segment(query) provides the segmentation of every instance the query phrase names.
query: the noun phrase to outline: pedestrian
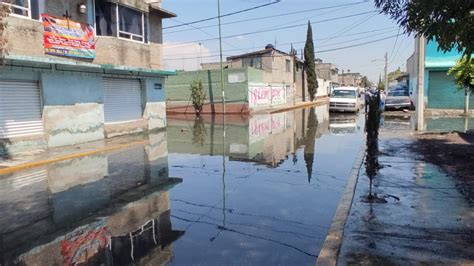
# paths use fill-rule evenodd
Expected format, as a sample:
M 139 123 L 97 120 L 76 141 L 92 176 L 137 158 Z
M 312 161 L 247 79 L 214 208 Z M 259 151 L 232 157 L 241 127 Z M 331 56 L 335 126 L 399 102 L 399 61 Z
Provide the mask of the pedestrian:
M 365 100 L 365 106 L 364 104 L 365 109 L 365 113 L 367 113 L 368 112 L 369 104 L 371 96 L 371 94 L 370 89 L 366 89 L 365 92 L 364 96 Z

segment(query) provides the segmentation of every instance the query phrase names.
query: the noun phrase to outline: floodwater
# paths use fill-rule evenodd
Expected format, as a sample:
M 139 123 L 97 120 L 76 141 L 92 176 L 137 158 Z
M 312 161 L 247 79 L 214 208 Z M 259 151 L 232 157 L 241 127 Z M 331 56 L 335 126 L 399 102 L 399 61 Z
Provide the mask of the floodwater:
M 73 159 L 0 177 L 0 265 L 23 264 L 32 265 L 81 264 L 125 265 L 129 264 L 170 265 L 273 265 L 277 264 L 314 265 L 327 233 L 353 163 L 362 144 L 364 127 L 363 115 L 329 114 L 327 105 L 297 110 L 282 113 L 256 115 L 249 118 L 238 116 L 226 116 L 204 117 L 198 120 L 184 116 L 168 117 L 168 130 L 148 135 L 150 145 Z

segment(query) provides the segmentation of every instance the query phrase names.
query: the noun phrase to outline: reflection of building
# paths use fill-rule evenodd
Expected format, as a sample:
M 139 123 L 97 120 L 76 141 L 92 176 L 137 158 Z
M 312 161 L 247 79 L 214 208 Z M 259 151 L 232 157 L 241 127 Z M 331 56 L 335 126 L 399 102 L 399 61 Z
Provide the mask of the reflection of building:
M 50 265 L 84 263 L 89 264 L 108 264 L 113 260 L 115 264 L 127 264 L 132 262 L 155 263 L 163 264 L 170 260 L 172 254 L 170 244 L 185 232 L 172 230 L 170 219 L 169 189 L 182 180 L 178 178 L 169 178 L 168 170 L 166 133 L 157 133 L 150 136 L 150 145 L 109 154 L 101 154 L 84 157 L 49 165 L 45 168 L 1 178 L 0 210 L 3 215 L 0 219 L 0 231 L 3 243 L 1 247 L 2 265 L 9 264 L 18 257 L 19 261 L 26 264 Z
M 316 129 L 316 138 L 327 132 L 329 123 L 328 106 L 322 105 L 309 109 L 299 109 L 281 113 L 252 115 L 249 119 L 238 116 L 227 116 L 225 138 L 225 147 L 223 147 L 223 127 L 221 118 L 204 117 L 204 126 L 196 127 L 194 117 L 170 116 L 168 126 L 168 150 L 173 153 L 190 153 L 216 155 L 222 154 L 224 150 L 231 160 L 251 161 L 275 167 L 287 159 L 288 155 L 295 153 L 304 143 L 307 133 L 308 117 L 311 109 L 315 112 L 318 125 Z M 201 136 L 202 141 L 198 143 L 192 143 L 192 139 L 197 140 L 197 135 Z

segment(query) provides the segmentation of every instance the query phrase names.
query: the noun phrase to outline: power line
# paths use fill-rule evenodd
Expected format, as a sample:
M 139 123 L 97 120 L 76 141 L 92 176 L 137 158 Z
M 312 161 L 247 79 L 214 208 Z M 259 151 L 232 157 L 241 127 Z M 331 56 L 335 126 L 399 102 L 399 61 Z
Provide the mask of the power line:
M 236 11 L 218 16 L 207 18 L 189 22 L 183 23 L 178 25 L 174 25 L 166 27 L 163 27 L 163 30 L 171 28 L 175 28 L 193 24 L 199 23 L 207 21 L 216 19 L 220 17 L 220 18 L 234 15 L 250 11 L 258 9 L 264 7 L 276 4 L 282 1 L 280 0 L 275 0 L 273 2 L 256 6 L 249 8 Z
M 357 41 L 368 38 L 378 36 L 381 34 L 392 32 L 395 30 L 391 30 L 389 31 L 388 31 L 358 38 L 344 41 L 333 43 L 328 44 L 319 46 L 315 46 L 315 48 L 317 48 L 331 46 L 344 43 Z M 181 60 L 196 59 L 201 57 L 183 57 L 181 58 L 167 58 L 163 59 L 168 61 L 171 60 Z M 281 44 L 282 46 L 284 45 L 288 45 L 300 43 L 304 43 L 306 41 L 297 41 L 299 42 L 294 42 L 285 44 Z M 215 55 L 209 55 L 201 58 L 210 58 L 215 57 L 219 54 Z M 188 53 L 194 55 L 197 53 Z M 249 48 L 241 48 L 244 49 L 251 49 Z M 227 50 L 227 52 L 230 51 L 232 50 Z M 213 54 L 216 52 L 212 53 Z
M 222 37 L 223 39 L 234 38 L 234 37 L 250 35 L 260 33 L 264 33 L 272 31 L 287 29 L 305 26 L 308 24 L 306 23 L 302 23 L 304 24 L 299 24 L 286 26 L 277 28 L 269 29 L 268 28 L 255 31 L 237 34 L 225 36 Z M 326 22 L 354 17 L 376 12 L 378 11 L 367 11 L 369 12 L 364 12 L 350 15 L 333 18 L 326 19 L 313 22 L 310 24 L 314 24 Z M 181 45 L 192 43 L 209 41 L 219 39 L 217 38 L 208 38 L 210 39 L 205 39 L 189 41 L 173 44 L 168 45 L 168 46 L 172 46 Z
M 321 50 L 315 51 L 315 55 L 317 53 L 322 53 L 327 52 L 340 50 L 347 49 L 355 47 L 357 47 L 381 41 L 386 40 L 397 37 L 398 36 L 403 34 L 395 34 L 397 35 L 393 35 L 382 38 L 377 39 L 368 41 L 366 42 L 356 44 L 342 47 L 334 48 L 333 49 Z M 176 60 L 179 60 L 196 59 L 200 57 L 190 57 L 188 58 L 182 58 L 164 59 L 168 61 Z M 213 57 L 217 57 L 217 55 L 212 55 L 214 56 L 205 56 L 208 58 Z M 274 55 L 271 57 L 276 57 L 280 55 L 274 56 Z
M 333 35 L 334 36 L 338 36 L 338 35 L 346 33 L 357 27 L 366 22 L 378 14 L 379 13 L 375 13 L 375 14 L 370 15 L 364 18 L 360 21 L 355 24 L 351 24 L 348 28 L 344 29 Z M 325 43 L 328 41 L 324 42 Z
M 382 34 L 394 31 L 396 27 L 388 27 L 386 28 L 374 29 L 374 30 L 359 32 L 343 35 L 333 36 L 335 37 L 316 38 L 315 41 L 318 41 L 331 39 L 331 40 L 343 38 L 353 36 L 360 35 L 368 33 L 379 32 L 378 34 Z M 279 46 L 288 46 L 292 44 L 296 44 L 305 43 L 306 41 L 304 40 L 302 41 L 298 41 L 279 44 Z M 231 52 L 241 50 L 247 50 L 254 49 L 254 47 L 245 47 L 247 48 L 229 49 L 223 51 L 226 52 Z M 193 55 L 197 53 L 193 52 L 191 53 L 186 53 L 172 54 L 169 56 L 176 56 Z M 367 36 L 365 37 L 369 37 L 371 36 Z M 263 44 L 262 47 L 264 46 Z
M 367 2 L 357 2 L 355 3 L 345 4 L 311 9 L 307 9 L 299 11 L 283 13 L 278 14 L 259 17 L 252 18 L 248 19 L 233 21 L 220 24 L 223 25 L 229 25 L 254 21 L 278 17 L 288 16 L 296 14 L 305 13 L 316 11 L 324 10 L 327 9 L 331 9 L 339 7 L 348 7 L 361 4 Z M 166 32 L 163 34 L 168 34 L 181 32 L 190 31 L 190 29 L 186 29 L 184 30 L 178 30 L 174 31 Z M 198 27 L 202 29 L 204 28 L 208 28 L 217 27 L 217 24 L 212 24 L 214 25 L 209 25 L 200 27 Z
M 395 48 L 397 44 L 398 40 L 398 35 L 397 37 L 393 46 L 392 50 L 390 54 L 390 57 L 391 59 L 395 50 Z M 398 31 L 398 34 L 400 33 L 401 27 L 400 27 Z

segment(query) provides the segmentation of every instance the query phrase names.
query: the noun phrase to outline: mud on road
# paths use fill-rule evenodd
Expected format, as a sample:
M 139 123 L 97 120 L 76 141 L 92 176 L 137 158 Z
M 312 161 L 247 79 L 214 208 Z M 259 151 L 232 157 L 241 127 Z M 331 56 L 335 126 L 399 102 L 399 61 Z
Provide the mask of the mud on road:
M 438 166 L 450 175 L 455 177 L 458 189 L 466 198 L 470 206 L 474 206 L 474 165 L 473 161 L 474 157 L 474 131 L 470 133 L 461 133 L 457 132 L 443 133 L 428 133 L 416 135 L 416 140 L 411 148 L 416 153 L 423 157 L 424 160 Z

